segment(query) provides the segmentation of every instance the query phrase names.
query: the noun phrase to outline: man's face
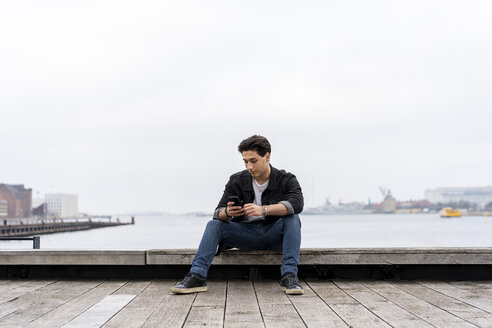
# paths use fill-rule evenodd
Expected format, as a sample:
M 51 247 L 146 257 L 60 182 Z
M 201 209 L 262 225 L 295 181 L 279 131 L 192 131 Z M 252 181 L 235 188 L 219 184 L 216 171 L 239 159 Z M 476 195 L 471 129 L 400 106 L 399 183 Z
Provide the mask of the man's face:
M 261 157 L 257 152 L 252 150 L 244 151 L 243 150 L 242 155 L 246 168 L 252 176 L 256 178 L 261 176 L 268 171 L 270 157 L 270 153 L 266 152 L 265 156 Z

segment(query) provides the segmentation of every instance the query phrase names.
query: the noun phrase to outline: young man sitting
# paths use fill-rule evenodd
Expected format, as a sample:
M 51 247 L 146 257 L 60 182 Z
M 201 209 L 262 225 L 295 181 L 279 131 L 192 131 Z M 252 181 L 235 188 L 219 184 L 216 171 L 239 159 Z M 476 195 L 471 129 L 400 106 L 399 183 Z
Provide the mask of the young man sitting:
M 297 276 L 301 237 L 301 224 L 298 214 L 303 210 L 303 196 L 301 188 L 295 176 L 283 170 L 277 169 L 270 165 L 271 145 L 265 137 L 254 135 L 242 141 L 238 148 L 244 161 L 246 170 L 233 174 L 226 185 L 223 195 L 215 211 L 213 220 L 208 222 L 190 271 L 185 277 L 182 282 L 171 289 L 172 293 L 183 294 L 198 292 L 202 292 L 207 290 L 206 280 L 207 274 L 220 243 L 243 250 L 282 250 L 283 254 L 281 269 L 281 285 L 287 294 L 303 294 L 303 289 L 298 280 Z M 234 199 L 241 204 L 235 205 Z

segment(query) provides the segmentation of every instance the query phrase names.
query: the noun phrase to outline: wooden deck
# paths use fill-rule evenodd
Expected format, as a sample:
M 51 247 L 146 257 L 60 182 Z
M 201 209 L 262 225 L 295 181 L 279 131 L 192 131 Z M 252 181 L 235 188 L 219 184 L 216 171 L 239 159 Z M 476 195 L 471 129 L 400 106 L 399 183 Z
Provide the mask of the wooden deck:
M 0 327 L 199 327 L 361 327 L 492 327 L 492 281 L 380 281 L 324 280 L 308 279 L 301 282 L 305 289 L 305 294 L 301 296 L 287 296 L 282 292 L 278 281 L 253 281 L 238 280 L 208 281 L 209 292 L 186 295 L 173 295 L 168 292 L 177 280 L 0 280 Z

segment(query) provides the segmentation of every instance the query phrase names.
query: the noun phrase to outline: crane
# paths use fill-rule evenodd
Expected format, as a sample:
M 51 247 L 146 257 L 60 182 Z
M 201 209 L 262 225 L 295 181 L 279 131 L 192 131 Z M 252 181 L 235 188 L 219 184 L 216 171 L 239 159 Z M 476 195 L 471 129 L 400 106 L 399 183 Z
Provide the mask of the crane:
M 391 196 L 391 192 L 389 188 L 384 188 L 386 187 L 379 186 L 379 189 L 384 197 L 387 198 L 385 197 Z

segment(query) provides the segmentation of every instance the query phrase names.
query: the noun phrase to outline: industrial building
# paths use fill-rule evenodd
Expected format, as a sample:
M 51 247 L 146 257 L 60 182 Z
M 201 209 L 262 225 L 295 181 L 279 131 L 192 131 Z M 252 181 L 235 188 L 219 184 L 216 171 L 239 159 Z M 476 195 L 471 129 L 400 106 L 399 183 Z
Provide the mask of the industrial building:
M 426 199 L 432 203 L 444 203 L 464 201 L 474 203 L 483 208 L 487 204 L 492 201 L 492 186 L 486 186 L 484 187 L 443 187 L 432 189 L 427 189 L 424 195 L 425 199 Z
M 6 200 L 0 199 L 0 219 L 2 219 L 7 218 L 8 214 L 8 204 Z
M 0 186 L 0 200 L 6 201 L 7 205 L 7 218 L 28 218 L 32 216 L 31 207 L 32 209 L 32 189 L 25 189 L 23 184 L 16 185 L 2 184 Z M 2 202 L 1 208 L 5 208 L 5 202 Z
M 78 214 L 78 196 L 74 194 L 60 193 L 47 193 L 45 195 L 46 211 L 48 215 L 52 216 L 65 218 L 72 217 L 76 217 Z

